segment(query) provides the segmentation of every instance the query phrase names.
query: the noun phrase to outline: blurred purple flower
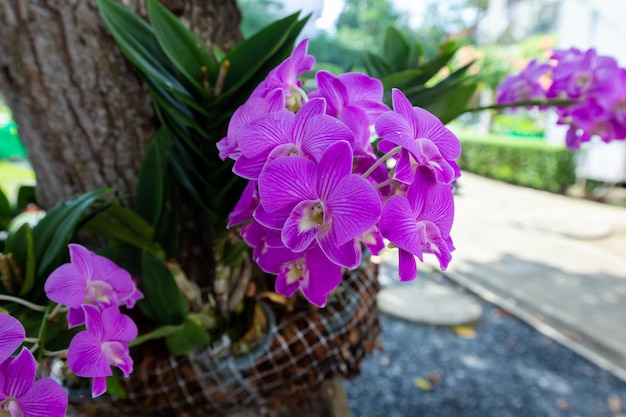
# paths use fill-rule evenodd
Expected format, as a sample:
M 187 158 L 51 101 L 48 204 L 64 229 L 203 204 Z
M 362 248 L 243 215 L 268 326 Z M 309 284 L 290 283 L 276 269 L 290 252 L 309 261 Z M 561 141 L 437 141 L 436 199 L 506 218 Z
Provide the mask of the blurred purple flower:
M 89 305 L 83 305 L 85 320 L 86 330 L 75 335 L 70 344 L 67 357 L 69 369 L 78 376 L 93 378 L 92 391 L 92 397 L 98 397 L 106 391 L 106 377 L 112 375 L 111 366 L 118 367 L 126 377 L 132 372 L 133 361 L 129 354 L 128 343 L 134 340 L 137 336 L 137 327 L 131 318 L 120 313 L 117 306 L 111 306 L 101 311 L 96 307 Z
M 68 402 L 68 396 L 65 390 L 55 381 L 50 378 L 42 378 L 35 381 L 37 366 L 36 360 L 28 349 L 24 347 L 16 357 L 11 357 L 0 364 L 0 415 L 9 415 L 13 417 L 39 417 L 43 416 L 56 417 L 64 417 Z
M 497 87 L 497 104 L 506 104 L 515 103 L 521 101 L 542 100 L 546 100 L 546 92 L 539 82 L 539 78 L 548 72 L 552 68 L 548 63 L 538 64 L 536 60 L 532 60 L 524 70 L 517 74 L 507 76 L 503 82 Z

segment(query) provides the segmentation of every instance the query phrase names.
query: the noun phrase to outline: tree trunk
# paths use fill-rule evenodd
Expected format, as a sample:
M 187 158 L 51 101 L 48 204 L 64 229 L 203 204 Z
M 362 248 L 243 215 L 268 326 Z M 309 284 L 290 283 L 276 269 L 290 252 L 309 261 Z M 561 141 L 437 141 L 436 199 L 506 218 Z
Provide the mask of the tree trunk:
M 1 0 L 0 8 L 0 87 L 20 129 L 20 135 L 27 149 L 38 180 L 37 197 L 39 204 L 46 208 L 78 194 L 101 187 L 114 187 L 119 195 L 132 195 L 143 155 L 157 127 L 148 90 L 126 60 L 106 29 L 93 0 Z M 176 14 L 207 44 L 213 42 L 226 50 L 242 39 L 238 29 L 240 14 L 234 0 L 163 0 L 164 4 Z M 145 5 L 143 0 L 123 0 L 125 4 L 145 15 Z

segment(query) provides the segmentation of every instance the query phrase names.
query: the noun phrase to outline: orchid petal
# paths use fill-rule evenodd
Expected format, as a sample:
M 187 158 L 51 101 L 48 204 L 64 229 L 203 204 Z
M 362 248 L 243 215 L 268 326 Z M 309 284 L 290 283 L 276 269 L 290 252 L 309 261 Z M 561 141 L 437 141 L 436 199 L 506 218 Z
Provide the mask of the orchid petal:
M 104 376 L 100 377 L 94 377 L 92 381 L 92 398 L 95 398 L 100 396 L 106 392 L 107 388 L 106 382 L 106 378 Z
M 75 335 L 70 343 L 67 358 L 68 366 L 72 372 L 78 376 L 85 377 L 104 377 L 112 375 L 112 371 L 101 349 L 101 340 L 97 339 L 93 334 L 88 331 L 82 331 Z
M 292 206 L 288 205 L 272 212 L 268 212 L 264 209 L 263 205 L 258 205 L 253 214 L 254 219 L 260 224 L 265 227 L 276 230 L 281 231 L 287 219 L 290 215 L 292 210 Z
M 239 145 L 243 155 L 250 159 L 263 158 L 276 146 L 285 143 L 291 142 L 292 131 L 295 118 L 295 115 L 290 112 L 284 112 L 280 111 L 267 114 L 241 127 L 238 137 Z
M 104 331 L 103 336 L 103 340 L 112 340 L 124 342 L 130 342 L 137 338 L 138 332 L 136 324 L 129 316 L 122 314 L 117 307 L 110 307 L 102 311 L 101 316 L 101 320 Z
M 306 126 L 303 141 L 302 139 L 301 148 L 307 156 L 311 156 L 314 160 L 319 161 L 327 148 L 338 141 L 345 141 L 350 144 L 354 144 L 354 134 L 345 124 L 338 120 L 327 115 L 318 115 L 311 118 Z
M 18 399 L 28 391 L 32 386 L 35 380 L 36 370 L 37 365 L 34 357 L 30 351 L 24 346 L 18 355 L 3 365 L 4 382 L 2 391 L 9 397 L 17 398 Z
M 326 218 L 324 209 L 323 209 L 319 200 L 304 200 L 295 206 L 283 227 L 281 238 L 285 246 L 295 252 L 301 252 L 307 248 L 314 241 L 318 234 L 319 229 L 324 223 Z
M 328 294 L 338 286 L 342 278 L 342 272 L 341 267 L 331 262 L 319 248 L 315 247 L 307 253 L 307 265 L 309 273 L 308 281 L 300 286 L 302 293 L 310 302 L 319 307 L 325 307 Z
M 29 390 L 24 395 L 19 398 L 19 405 L 22 410 L 24 417 L 36 417 L 40 416 L 55 417 L 61 417 L 65 416 L 65 412 L 68 404 L 68 396 L 66 392 L 57 382 L 50 378 L 41 378 L 35 382 Z
M 316 73 L 316 82 L 320 93 L 327 101 L 327 114 L 333 116 L 337 116 L 341 111 L 348 99 L 349 98 L 348 91 L 338 77 L 327 71 L 321 70 Z
M 422 253 L 421 242 L 418 237 L 418 229 L 415 217 L 409 201 L 406 197 L 399 195 L 394 195 L 387 201 L 383 207 L 380 223 L 380 230 L 383 236 L 396 246 L 422 259 Z
M 324 114 L 326 109 L 326 101 L 321 98 L 314 98 L 305 103 L 301 109 L 296 114 L 293 129 L 292 137 L 294 142 L 299 145 L 303 142 L 305 135 L 305 127 L 314 116 Z
M 334 263 L 338 265 L 349 269 L 353 269 L 359 266 L 361 262 L 361 255 L 360 248 L 356 240 L 349 241 L 342 245 L 338 245 L 335 240 L 332 239 L 329 234 L 322 234 L 320 233 L 317 240 L 320 247 L 328 258 Z
M 341 141 L 334 144 L 328 148 L 321 159 L 317 168 L 318 172 L 317 174 L 318 194 L 323 200 L 327 199 L 333 190 L 335 190 L 340 180 L 344 177 L 350 175 L 352 168 L 352 151 L 350 146 L 346 141 Z
M 88 277 L 81 274 L 76 265 L 72 264 L 63 264 L 53 271 L 48 277 L 44 285 L 44 289 L 48 298 L 53 301 L 69 307 L 77 308 L 84 303 L 85 291 Z
M 399 248 L 399 276 L 400 282 L 406 282 L 414 280 L 418 274 L 417 266 L 415 256 L 409 252 Z
M 340 179 L 326 201 L 331 220 L 329 232 L 339 246 L 355 238 L 375 225 L 380 218 L 382 208 L 379 194 L 368 181 L 356 175 L 351 174 Z
M 401 90 L 393 88 L 392 93 L 392 100 L 394 112 L 401 116 L 404 121 L 407 130 L 412 138 L 417 138 L 418 136 L 419 129 L 415 115 L 413 106 Z
M 382 113 L 375 122 L 375 129 L 378 136 L 397 145 L 405 146 L 412 140 L 415 138 L 413 129 L 409 125 L 403 116 L 395 112 L 391 112 Z
M 259 177 L 258 183 L 259 193 L 264 211 L 271 212 L 281 210 L 287 207 L 291 209 L 302 200 L 313 200 L 317 198 L 313 190 L 316 190 L 316 168 L 314 162 L 298 157 L 279 158 L 267 164 Z
M 0 363 L 10 356 L 21 344 L 25 337 L 25 331 L 21 323 L 15 318 L 7 314 L 0 314 Z

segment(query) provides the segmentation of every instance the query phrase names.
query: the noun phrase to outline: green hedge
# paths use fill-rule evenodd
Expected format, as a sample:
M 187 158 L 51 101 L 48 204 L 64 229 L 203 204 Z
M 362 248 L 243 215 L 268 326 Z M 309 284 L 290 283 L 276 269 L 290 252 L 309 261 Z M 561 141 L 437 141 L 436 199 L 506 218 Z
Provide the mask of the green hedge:
M 466 138 L 460 137 L 464 149 L 458 162 L 463 170 L 510 183 L 563 194 L 575 181 L 575 166 L 574 153 L 564 147 L 557 147 L 548 145 L 541 141 L 517 139 L 486 139 Z

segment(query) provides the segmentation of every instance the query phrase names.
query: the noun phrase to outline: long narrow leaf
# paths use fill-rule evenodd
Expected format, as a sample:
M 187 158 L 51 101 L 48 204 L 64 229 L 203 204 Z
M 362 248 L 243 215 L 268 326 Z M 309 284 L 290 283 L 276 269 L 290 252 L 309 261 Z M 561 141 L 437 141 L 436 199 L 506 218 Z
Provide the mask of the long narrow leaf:
M 141 257 L 142 269 L 143 274 L 141 279 L 140 286 L 146 297 L 139 301 L 140 308 L 144 309 L 146 304 L 149 308 L 143 311 L 149 314 L 151 319 L 162 325 L 174 325 L 183 323 L 189 311 L 189 305 L 179 289 L 171 272 L 168 268 L 163 259 L 153 252 L 144 250 Z
M 76 231 L 78 225 L 89 208 L 98 200 L 108 193 L 112 191 L 111 189 L 97 189 L 61 204 L 49 211 L 46 215 L 33 229 L 34 248 L 37 261 L 36 277 L 41 277 L 53 266 L 53 262 L 59 258 L 62 252 L 64 252 L 68 243 Z
M 410 50 L 410 45 L 405 35 L 395 26 L 392 25 L 387 28 L 385 32 L 383 50 L 384 50 L 384 54 L 388 62 L 393 66 L 396 71 L 404 70 L 409 68 L 408 61 Z
M 299 13 L 295 13 L 277 21 L 262 29 L 254 35 L 238 45 L 234 48 L 224 58 L 230 62 L 230 66 L 224 84 L 224 92 L 235 91 L 253 76 L 258 70 L 284 43 L 291 30 L 297 24 Z
M 156 225 L 160 217 L 165 203 L 164 198 L 164 183 L 168 168 L 168 160 L 172 145 L 172 139 L 170 133 L 166 128 L 162 127 L 156 134 L 143 158 L 136 189 L 133 207 L 136 212 L 151 225 Z
M 158 43 L 151 27 L 131 11 L 125 7 L 112 0 L 95 0 L 103 19 L 120 48 L 135 67 L 149 78 L 157 82 L 164 88 L 181 99 L 185 98 L 191 102 L 194 98 L 185 86 L 179 81 L 181 77 L 177 70 L 173 67 Z
M 154 31 L 156 38 L 164 52 L 172 62 L 195 88 L 198 93 L 208 95 L 209 92 L 203 83 L 216 78 L 218 68 L 217 64 L 210 53 L 199 39 L 168 10 L 155 0 L 147 1 L 148 9 L 148 15 Z

